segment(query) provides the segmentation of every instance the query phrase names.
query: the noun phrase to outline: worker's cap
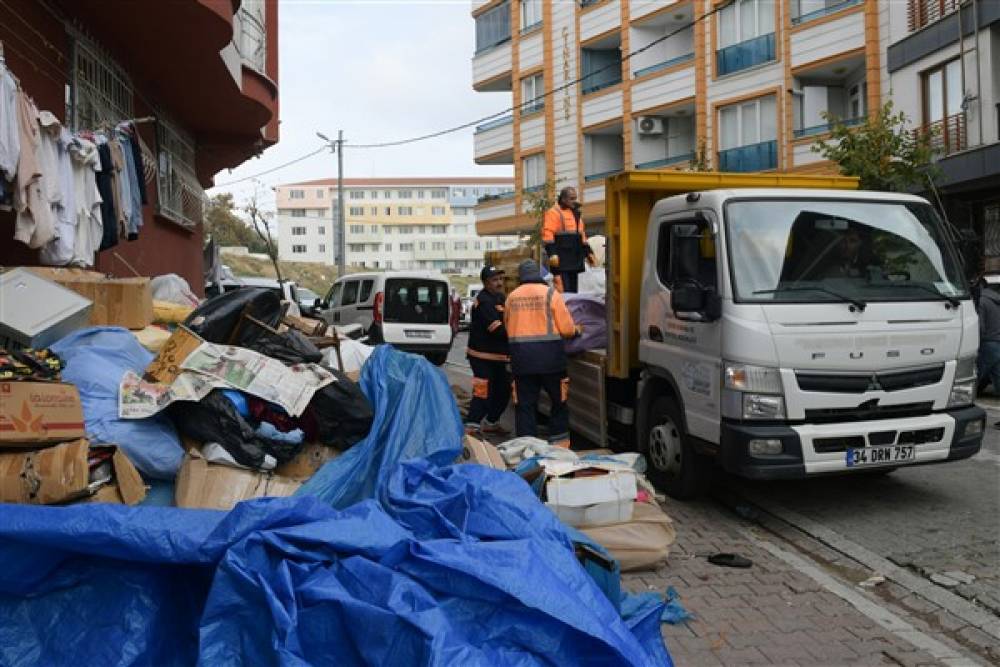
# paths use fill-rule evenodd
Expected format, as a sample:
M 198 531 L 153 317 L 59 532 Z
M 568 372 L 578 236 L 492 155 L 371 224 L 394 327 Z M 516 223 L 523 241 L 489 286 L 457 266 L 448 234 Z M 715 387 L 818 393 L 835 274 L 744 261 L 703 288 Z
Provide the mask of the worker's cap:
M 492 265 L 487 265 L 481 270 L 480 277 L 481 282 L 484 282 L 489 279 L 498 275 L 504 275 L 505 272 L 497 267 Z
M 530 259 L 526 259 L 519 264 L 518 269 L 518 275 L 520 282 L 535 281 L 541 280 L 540 268 L 538 263 Z

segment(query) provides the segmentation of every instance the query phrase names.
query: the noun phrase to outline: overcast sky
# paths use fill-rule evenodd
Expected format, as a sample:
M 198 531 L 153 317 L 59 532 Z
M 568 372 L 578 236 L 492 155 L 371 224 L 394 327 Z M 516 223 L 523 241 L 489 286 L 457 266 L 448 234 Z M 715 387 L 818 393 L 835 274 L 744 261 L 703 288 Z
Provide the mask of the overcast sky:
M 282 0 L 280 7 L 279 44 L 280 143 L 236 169 L 219 173 L 210 194 L 231 190 L 241 203 L 254 191 L 254 182 L 246 181 L 222 187 L 303 156 L 321 146 L 316 131 L 335 139 L 338 128 L 344 130 L 345 141 L 362 144 L 417 136 L 468 122 L 510 107 L 511 93 L 475 93 L 471 86 L 471 58 L 475 39 L 469 0 Z M 444 137 L 395 148 L 345 151 L 344 177 L 437 176 L 512 176 L 512 166 L 482 167 L 473 163 L 473 129 L 466 129 Z M 265 189 L 259 200 L 270 209 L 274 198 L 268 188 L 281 183 L 336 176 L 336 157 L 326 152 L 261 177 Z

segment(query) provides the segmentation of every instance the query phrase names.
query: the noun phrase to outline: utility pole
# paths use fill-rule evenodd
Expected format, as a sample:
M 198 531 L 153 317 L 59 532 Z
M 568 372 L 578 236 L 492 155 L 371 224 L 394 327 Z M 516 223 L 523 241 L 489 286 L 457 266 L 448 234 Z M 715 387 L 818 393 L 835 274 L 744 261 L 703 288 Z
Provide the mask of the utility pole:
M 332 140 L 320 132 L 316 133 L 318 137 L 327 143 L 333 152 L 337 153 L 338 163 L 337 194 L 336 209 L 331 203 L 331 220 L 335 234 L 335 256 L 337 260 L 338 278 L 344 275 L 346 271 L 346 232 L 343 181 L 343 131 L 339 129 L 337 140 Z

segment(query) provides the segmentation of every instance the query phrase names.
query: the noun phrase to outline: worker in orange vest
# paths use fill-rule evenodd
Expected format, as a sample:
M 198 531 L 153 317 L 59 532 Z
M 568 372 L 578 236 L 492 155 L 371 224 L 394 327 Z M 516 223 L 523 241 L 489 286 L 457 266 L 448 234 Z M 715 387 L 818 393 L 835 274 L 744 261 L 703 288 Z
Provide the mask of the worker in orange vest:
M 518 267 L 520 285 L 507 298 L 504 311 L 504 327 L 507 333 L 514 387 L 515 423 L 517 437 L 536 436 L 536 413 L 540 392 L 544 389 L 550 400 L 549 443 L 562 447 L 570 447 L 568 405 L 569 380 L 566 374 L 567 359 L 562 340 L 581 335 L 583 328 L 575 324 L 560 294 L 542 279 L 538 264 L 532 260 L 525 260 Z
M 543 222 L 542 239 L 548 259 L 548 265 L 554 275 L 555 285 L 560 292 L 577 293 L 578 285 L 578 274 L 584 270 L 583 264 L 584 258 L 589 264 L 594 265 L 593 253 L 587 241 L 576 190 L 570 186 L 560 191 L 556 204 L 545 212 Z

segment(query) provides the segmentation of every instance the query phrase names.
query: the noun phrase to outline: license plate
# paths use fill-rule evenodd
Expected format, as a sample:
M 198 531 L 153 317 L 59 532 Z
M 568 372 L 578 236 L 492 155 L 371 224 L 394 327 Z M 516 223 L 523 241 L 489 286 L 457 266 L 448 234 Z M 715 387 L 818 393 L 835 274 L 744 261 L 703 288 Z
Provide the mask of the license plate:
M 432 338 L 432 332 L 424 330 L 404 330 L 405 337 L 412 338 L 428 339 Z
M 846 450 L 846 463 L 847 467 L 870 465 L 887 464 L 906 461 L 911 461 L 915 458 L 914 447 L 910 445 L 897 446 L 870 447 Z

